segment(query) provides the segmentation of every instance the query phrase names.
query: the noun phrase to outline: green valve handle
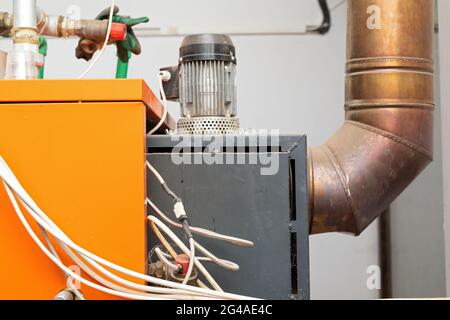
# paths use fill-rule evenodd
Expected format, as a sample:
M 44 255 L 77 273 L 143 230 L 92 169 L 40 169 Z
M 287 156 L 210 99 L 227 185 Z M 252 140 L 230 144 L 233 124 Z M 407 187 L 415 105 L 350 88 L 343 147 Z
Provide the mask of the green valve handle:
M 139 24 L 150 22 L 148 17 L 132 18 L 128 16 L 124 16 L 118 15 L 120 9 L 116 6 L 114 10 L 113 22 L 127 25 L 127 35 L 125 40 L 115 42 L 117 49 L 117 53 L 118 59 L 116 73 L 116 78 L 127 78 L 128 74 L 129 62 L 133 54 L 138 55 L 141 53 L 142 49 L 139 41 L 133 30 L 133 27 Z M 87 52 L 84 52 L 83 46 L 79 45 L 77 49 L 77 57 L 82 58 L 89 61 L 92 57 L 96 50 Z M 98 20 L 105 20 L 109 19 L 110 8 L 106 8 L 95 18 Z M 80 39 L 80 45 L 82 42 L 86 43 L 86 39 Z M 91 48 L 95 48 L 94 44 Z
M 118 59 L 116 73 L 116 78 L 121 79 L 127 78 L 128 74 L 129 61 L 133 54 L 138 55 L 141 53 L 142 49 L 140 43 L 135 34 L 133 30 L 133 27 L 139 24 L 149 22 L 149 18 L 145 17 L 133 19 L 128 17 L 120 16 L 113 16 L 113 22 L 126 24 L 127 28 L 127 35 L 125 40 L 123 41 L 116 42 Z

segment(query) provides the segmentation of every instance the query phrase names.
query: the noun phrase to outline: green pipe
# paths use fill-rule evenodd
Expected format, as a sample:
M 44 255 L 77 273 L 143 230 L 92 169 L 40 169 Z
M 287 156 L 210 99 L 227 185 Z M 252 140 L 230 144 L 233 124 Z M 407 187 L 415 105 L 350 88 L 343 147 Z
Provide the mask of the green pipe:
M 126 62 L 119 58 L 118 57 L 116 72 L 116 79 L 125 79 L 128 77 L 129 59 L 131 59 L 132 53 L 132 52 L 128 50 L 127 52 L 128 58 Z
M 42 79 L 40 80 L 44 79 L 44 76 L 45 72 L 44 67 L 42 67 L 40 69 L 39 68 L 38 79 Z
M 45 62 L 45 57 L 47 56 L 48 50 L 48 44 L 46 38 L 43 36 L 39 36 L 39 53 L 44 56 L 44 64 Z M 40 79 L 44 79 L 45 69 L 43 65 L 39 70 L 38 78 Z

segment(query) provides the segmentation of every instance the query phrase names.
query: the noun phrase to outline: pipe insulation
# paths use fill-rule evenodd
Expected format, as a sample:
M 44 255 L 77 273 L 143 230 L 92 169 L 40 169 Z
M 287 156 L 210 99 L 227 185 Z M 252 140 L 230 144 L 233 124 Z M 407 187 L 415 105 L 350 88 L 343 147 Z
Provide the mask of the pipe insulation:
M 20 29 L 36 29 L 36 21 L 37 17 L 36 0 L 13 0 L 13 18 L 14 16 L 13 24 L 15 28 Z
M 433 160 L 434 75 L 433 50 L 434 26 L 434 0 L 348 0 L 348 12 L 345 121 L 342 127 L 323 145 L 309 150 L 309 200 L 311 233 L 344 232 L 358 235 L 388 207 Z

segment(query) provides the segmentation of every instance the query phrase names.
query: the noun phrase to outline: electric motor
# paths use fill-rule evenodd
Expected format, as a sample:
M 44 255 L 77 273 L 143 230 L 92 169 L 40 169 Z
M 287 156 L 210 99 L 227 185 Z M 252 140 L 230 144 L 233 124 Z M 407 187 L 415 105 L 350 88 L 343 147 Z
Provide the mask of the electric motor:
M 179 101 L 181 108 L 181 118 L 177 124 L 177 134 L 231 134 L 239 131 L 239 121 L 237 117 L 236 82 L 236 68 L 237 62 L 235 48 L 230 37 L 225 35 L 203 34 L 188 36 L 184 39 L 180 48 L 180 58 L 178 67 L 162 69 L 172 73 L 174 81 L 165 84 L 166 94 L 170 100 Z

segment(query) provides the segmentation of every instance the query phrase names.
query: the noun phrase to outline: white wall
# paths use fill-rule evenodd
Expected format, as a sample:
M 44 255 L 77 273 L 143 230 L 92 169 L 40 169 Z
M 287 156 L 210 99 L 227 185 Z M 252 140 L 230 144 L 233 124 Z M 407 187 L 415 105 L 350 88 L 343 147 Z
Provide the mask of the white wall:
M 440 90 L 441 70 L 448 67 L 448 52 L 439 51 L 440 45 L 436 34 L 435 53 L 436 73 L 435 78 L 436 100 L 435 123 L 435 147 L 434 161 L 399 198 L 392 206 L 390 215 L 391 249 L 392 292 L 394 297 L 399 298 L 441 297 L 446 295 L 445 258 L 445 238 L 444 233 L 442 169 L 444 164 L 449 162 L 442 158 L 442 148 L 447 149 L 448 139 L 445 129 L 441 131 L 441 121 L 443 128 L 449 124 L 444 122 L 447 111 L 448 98 L 445 86 L 449 84 L 442 82 L 442 90 Z M 439 31 L 441 35 L 441 40 L 448 44 L 447 38 L 450 33 L 447 10 L 445 14 L 441 13 Z M 449 7 L 449 0 L 443 0 L 439 4 Z
M 442 115 L 441 119 L 442 131 L 442 146 L 444 197 L 444 207 L 446 255 L 446 272 L 447 296 L 450 296 L 450 148 L 448 132 L 450 132 L 450 46 L 450 19 L 447 18 L 450 16 L 450 1 L 440 0 L 438 2 L 440 29 L 440 51 L 441 59 L 440 63 L 441 67 L 441 97 Z
M 333 12 L 333 28 L 327 36 L 244 36 L 234 37 L 239 61 L 238 70 L 239 113 L 243 127 L 260 128 L 277 128 L 286 133 L 307 134 L 310 146 L 323 143 L 343 122 L 346 8 L 345 4 Z M 197 27 L 206 32 L 232 26 L 247 30 L 288 29 L 302 29 L 305 25 L 319 23 L 321 18 L 316 0 L 235 1 L 241 10 L 235 11 L 235 7 L 229 2 L 210 0 L 203 10 L 198 4 L 200 0 L 192 1 L 173 0 L 167 1 L 117 0 L 123 12 L 134 16 L 145 14 L 151 17 L 150 26 L 166 26 Z M 366 270 L 368 266 L 378 264 L 378 244 L 377 225 L 373 225 L 359 238 L 336 234 L 315 236 L 311 237 L 311 281 L 312 297 L 316 299 L 361 299 L 378 297 L 378 292 L 368 290 L 366 286 Z M 157 88 L 156 75 L 160 67 L 176 64 L 181 38 L 177 37 L 143 39 L 143 55 L 131 60 L 130 77 L 145 78 L 153 89 Z M 74 59 L 76 40 L 50 40 L 47 70 L 48 78 L 68 78 L 78 76 L 87 64 Z M 39 0 L 39 5 L 50 13 L 64 13 L 69 5 L 78 4 L 84 17 L 95 16 L 97 12 L 107 6 L 107 1 L 69 0 Z M 113 77 L 115 66 L 114 51 L 112 47 L 89 77 Z M 170 110 L 176 117 L 179 113 L 177 105 L 171 103 Z M 0 46 L 6 47 L 7 42 L 1 42 Z M 329 1 L 333 5 L 340 1 Z
M 435 140 L 434 161 L 391 206 L 390 223 L 391 245 L 392 294 L 395 298 L 442 297 L 446 295 L 445 272 L 445 250 L 443 209 L 442 162 L 441 142 L 447 141 L 447 137 L 441 135 L 441 121 L 442 107 L 439 92 L 439 65 L 438 50 L 436 50 L 436 106 L 434 127 Z

